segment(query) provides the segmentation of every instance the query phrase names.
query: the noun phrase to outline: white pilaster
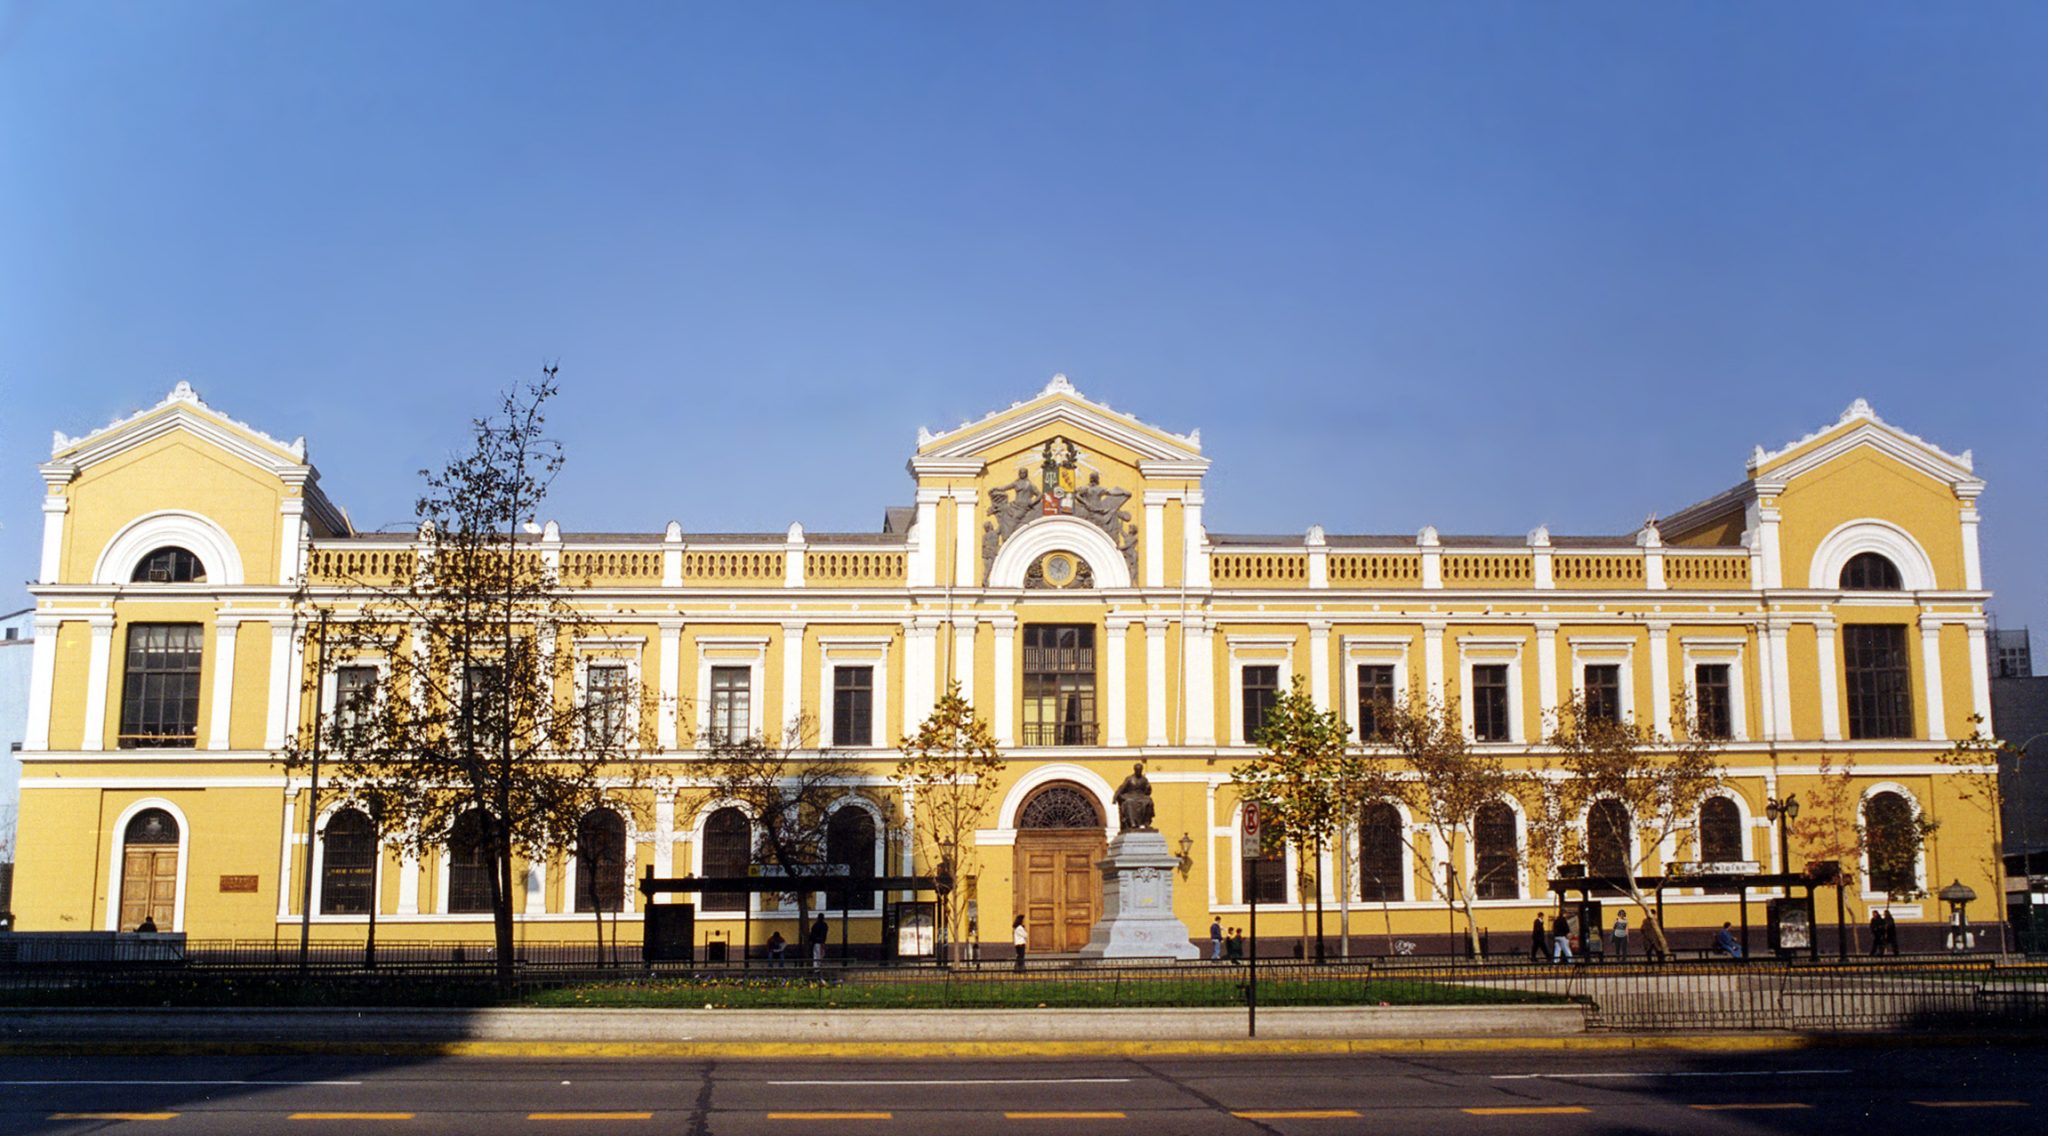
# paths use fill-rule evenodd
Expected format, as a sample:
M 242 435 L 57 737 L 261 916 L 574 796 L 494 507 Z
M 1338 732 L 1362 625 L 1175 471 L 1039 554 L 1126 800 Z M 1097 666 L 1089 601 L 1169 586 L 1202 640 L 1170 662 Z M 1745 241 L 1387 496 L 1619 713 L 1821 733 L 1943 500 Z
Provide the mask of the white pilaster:
M 1128 744 L 1126 723 L 1128 690 L 1127 640 L 1132 621 L 1128 618 L 1111 617 L 1107 624 L 1106 665 L 1106 681 L 1102 682 L 1105 732 L 1104 744 L 1111 747 L 1122 747 Z
M 1815 622 L 1817 670 L 1820 697 L 1821 733 L 1822 739 L 1828 741 L 1840 740 L 1842 736 L 1839 687 L 1837 672 L 1836 628 L 1833 620 L 1823 619 Z
M 287 717 L 292 687 L 294 644 L 293 625 L 289 619 L 279 618 L 272 621 L 271 665 L 264 748 L 273 750 L 282 746 L 288 730 Z
M 980 526 L 977 522 L 976 508 L 978 493 L 971 488 L 955 488 L 951 493 L 954 503 L 955 547 L 954 582 L 957 587 L 974 587 L 979 585 Z
M 667 525 L 664 535 L 662 556 L 663 570 L 663 588 L 676 588 L 681 586 L 682 546 L 682 530 L 679 523 L 672 520 Z
M 1980 483 L 1974 486 L 1959 486 L 1955 492 L 1962 505 L 1959 514 L 1964 562 L 1964 587 L 1968 590 L 1981 590 L 1983 586 L 1979 537 L 1980 514 L 1976 506 L 1977 497 L 1982 487 Z
M 1141 552 L 1144 562 L 1144 587 L 1155 588 L 1164 586 L 1164 569 L 1166 558 L 1166 548 L 1163 541 L 1166 494 L 1149 490 L 1144 497 L 1144 531 L 1142 539 Z
M 294 848 L 303 837 L 295 821 L 296 803 L 301 790 L 287 786 L 283 799 L 282 811 L 280 868 L 277 878 L 278 907 L 276 912 L 281 920 L 291 915 L 290 901 L 297 889 L 292 887 L 293 875 Z
M 212 673 L 212 691 L 209 736 L 206 747 L 211 750 L 225 750 L 230 748 L 230 730 L 235 667 L 238 621 L 224 617 L 217 617 L 215 646 Z M 111 626 L 107 634 L 111 637 Z
M 546 893 L 547 865 L 545 860 L 528 862 L 524 876 L 525 890 L 524 913 L 528 915 L 546 913 Z
M 81 749 L 88 751 L 105 750 L 105 725 L 110 684 L 111 647 L 115 620 L 109 615 L 92 617 L 89 622 L 91 636 L 83 730 Z
M 906 732 L 913 732 L 930 714 L 934 704 L 937 658 L 937 623 L 926 617 L 916 617 L 906 629 L 905 685 L 903 709 Z
M 1426 689 L 1429 700 L 1440 705 L 1444 698 L 1445 671 L 1444 652 L 1444 636 L 1447 624 L 1441 620 L 1429 620 L 1424 622 L 1424 656 Z M 1554 652 L 1552 652 L 1553 664 L 1552 683 L 1555 683 L 1554 664 Z
M 40 562 L 39 581 L 45 584 L 57 583 L 61 568 L 62 546 L 66 515 L 69 507 L 68 498 L 52 491 L 43 501 L 44 528 Z
M 802 698 L 803 671 L 802 658 L 806 624 L 797 620 L 782 623 L 781 699 L 781 721 L 778 728 L 785 729 L 800 719 L 803 707 Z M 820 696 L 821 712 L 827 695 L 822 690 Z M 826 722 L 817 724 L 821 736 Z
M 277 583 L 290 588 L 298 582 L 300 554 L 306 535 L 306 529 L 303 517 L 305 502 L 303 497 L 286 497 L 280 500 L 279 552 Z
M 1659 737 L 1669 738 L 1673 736 L 1673 724 L 1671 712 L 1672 694 L 1668 636 L 1669 624 L 1652 622 L 1648 627 L 1651 699 L 1654 730 Z
M 1422 585 L 1425 589 L 1442 589 L 1442 554 L 1439 534 L 1433 526 L 1425 526 L 1418 534 L 1417 543 L 1420 557 Z
M 963 696 L 971 702 L 975 702 L 975 642 L 977 625 L 971 618 L 962 616 L 955 625 L 953 644 L 951 652 L 951 674 L 945 677 L 958 683 Z
M 1554 572 L 1552 544 L 1547 527 L 1540 525 L 1528 534 L 1527 542 L 1531 553 L 1533 587 L 1540 589 L 1554 589 Z
M 1940 650 L 1940 622 L 1922 617 L 1920 629 L 1926 692 L 1927 736 L 1930 740 L 1946 740 L 1948 735 L 1945 715 L 1944 684 Z
M 1782 564 L 1779 535 L 1780 512 L 1773 497 L 1769 505 L 1759 505 L 1755 510 L 1755 523 L 1757 539 L 1757 548 L 1761 558 L 1762 578 L 1759 587 L 1774 589 L 1783 587 Z
M 1310 622 L 1307 666 L 1309 671 L 1309 684 L 1312 700 L 1318 710 L 1326 711 L 1330 710 L 1330 676 L 1332 668 L 1330 653 L 1330 623 L 1324 619 Z
M 1554 621 L 1540 621 L 1535 624 L 1535 644 L 1539 685 L 1539 719 L 1553 713 L 1559 704 L 1558 673 L 1556 641 L 1558 623 Z
M 910 551 L 907 567 L 907 586 L 912 587 L 932 587 L 937 585 L 938 543 L 938 505 L 942 495 L 937 489 L 920 489 L 915 498 L 916 516 L 910 536 Z
M 403 851 L 400 856 L 399 885 L 396 913 L 400 915 L 415 915 L 419 913 L 420 864 L 416 854 L 410 851 Z
M 653 868 L 657 878 L 667 878 L 673 876 L 673 844 L 675 836 L 675 818 L 676 796 L 672 790 L 664 790 L 656 796 L 654 814 L 654 825 Z
M 1664 546 L 1659 532 L 1654 522 L 1646 525 L 1639 533 L 1637 543 L 1643 549 L 1645 585 L 1649 590 L 1662 590 L 1667 588 L 1664 567 Z
M 1183 622 L 1183 639 L 1186 646 L 1186 702 L 1183 731 L 1184 744 L 1192 746 L 1214 746 L 1216 718 L 1214 703 L 1214 652 L 1213 633 L 1203 615 L 1193 615 Z
M 1770 682 L 1766 717 L 1770 724 L 1768 737 L 1772 740 L 1790 740 L 1792 736 L 1792 723 L 1789 670 L 1788 624 L 1778 622 L 1774 617 L 1767 628 Z
M 1312 589 L 1328 589 L 1328 550 L 1325 532 L 1320 525 L 1313 525 L 1308 529 L 1305 541 L 1308 564 L 1308 586 Z
M 784 588 L 803 588 L 805 584 L 807 542 L 801 524 L 792 522 L 786 533 L 785 544 L 785 557 Z
M 1967 625 L 1967 636 L 1973 712 L 1980 720 L 1979 730 L 1988 734 L 1992 728 L 1992 711 L 1989 682 L 1989 665 L 1985 629 L 1982 620 L 1976 620 Z
M 1162 746 L 1168 744 L 1167 726 L 1168 720 L 1166 700 L 1167 683 L 1166 642 L 1169 621 L 1163 618 L 1149 618 L 1145 621 L 1146 641 L 1147 724 L 1145 745 Z
M 55 662 L 60 621 L 54 617 L 38 615 L 34 618 L 32 657 L 28 712 L 23 747 L 26 752 L 46 751 L 49 747 Z
M 992 623 L 993 643 L 992 684 L 993 712 L 990 719 L 999 746 L 1007 748 L 1015 745 L 1015 713 L 1017 701 L 1014 672 L 1014 622 L 1006 619 Z M 906 731 L 914 728 L 912 723 L 906 722 Z
M 1183 577 L 1187 588 L 1207 588 L 1211 586 L 1209 563 L 1206 550 L 1206 533 L 1202 523 L 1203 495 L 1197 492 L 1189 492 L 1183 495 L 1183 552 L 1184 556 Z
M 659 749 L 670 750 L 676 748 L 678 741 L 680 651 L 681 623 L 671 621 L 660 624 L 656 665 L 658 698 L 657 715 L 657 742 Z

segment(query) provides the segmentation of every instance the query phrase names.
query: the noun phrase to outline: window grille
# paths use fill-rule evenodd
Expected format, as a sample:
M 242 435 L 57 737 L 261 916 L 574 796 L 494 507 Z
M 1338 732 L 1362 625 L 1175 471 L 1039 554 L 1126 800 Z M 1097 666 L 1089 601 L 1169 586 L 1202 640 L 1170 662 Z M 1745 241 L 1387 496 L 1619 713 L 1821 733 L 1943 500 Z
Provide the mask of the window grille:
M 1034 624 L 1025 627 L 1023 740 L 1024 745 L 1055 746 L 1091 745 L 1096 741 L 1095 628 L 1091 625 Z
M 202 627 L 198 624 L 141 623 L 129 626 L 119 744 L 120 748 L 189 748 L 196 745 L 196 722 L 199 705 L 202 656 Z
M 1905 626 L 1860 624 L 1845 626 L 1842 632 L 1850 734 L 1851 739 L 1909 738 L 1914 734 Z
M 1472 666 L 1472 711 L 1474 736 L 1476 740 L 1486 742 L 1502 742 L 1511 740 L 1509 709 L 1508 667 L 1504 664 L 1482 664 Z

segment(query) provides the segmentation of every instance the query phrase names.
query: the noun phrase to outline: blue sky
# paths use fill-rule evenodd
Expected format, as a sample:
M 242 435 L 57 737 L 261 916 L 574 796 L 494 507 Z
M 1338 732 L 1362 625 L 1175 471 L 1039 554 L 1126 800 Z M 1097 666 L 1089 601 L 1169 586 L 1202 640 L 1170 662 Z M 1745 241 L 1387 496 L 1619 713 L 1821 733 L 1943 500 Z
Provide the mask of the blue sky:
M 2018 4 L 626 4 L 0 3 L 0 577 L 21 604 L 40 535 L 38 461 L 54 428 L 75 434 L 154 401 L 182 377 L 223 410 L 281 436 L 308 435 L 327 490 L 367 528 L 407 521 L 419 467 L 440 462 L 497 389 L 558 358 L 566 384 L 555 420 L 571 454 L 551 512 L 572 528 L 869 529 L 909 492 L 903 467 L 919 424 L 942 427 L 1029 395 L 1062 370 L 1086 393 L 1177 431 L 1199 427 L 1214 463 L 1208 517 L 1217 531 L 1331 531 L 1620 532 L 1739 481 L 1751 445 L 1780 446 L 1866 396 L 1888 420 L 1979 459 L 1987 573 L 2002 621 L 2048 631 L 2043 445 L 2048 436 L 2048 8 Z

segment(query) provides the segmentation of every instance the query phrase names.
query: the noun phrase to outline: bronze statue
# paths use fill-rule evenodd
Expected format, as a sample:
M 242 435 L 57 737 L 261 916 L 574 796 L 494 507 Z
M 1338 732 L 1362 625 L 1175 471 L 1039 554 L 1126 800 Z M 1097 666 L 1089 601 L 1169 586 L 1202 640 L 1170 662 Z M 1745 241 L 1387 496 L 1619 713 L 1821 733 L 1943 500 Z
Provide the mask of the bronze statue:
M 1120 824 L 1124 831 L 1153 831 L 1154 810 L 1149 781 L 1144 775 L 1142 762 L 1133 765 L 1133 772 L 1117 789 L 1114 798 L 1119 810 Z

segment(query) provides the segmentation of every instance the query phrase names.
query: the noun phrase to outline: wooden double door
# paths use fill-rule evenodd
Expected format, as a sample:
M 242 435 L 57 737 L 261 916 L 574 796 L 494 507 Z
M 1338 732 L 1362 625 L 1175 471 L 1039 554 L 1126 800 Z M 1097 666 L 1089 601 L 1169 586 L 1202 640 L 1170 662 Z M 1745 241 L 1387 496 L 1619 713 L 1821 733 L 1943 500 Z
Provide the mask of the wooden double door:
M 119 930 L 134 931 L 148 916 L 158 931 L 167 932 L 174 930 L 177 893 L 178 865 L 177 845 L 159 846 L 129 846 L 125 851 L 122 877 Z
M 1024 915 L 1031 954 L 1076 952 L 1087 943 L 1091 930 L 1101 913 L 1101 881 L 1097 863 L 1106 852 L 1104 833 L 1099 830 L 1019 830 L 1015 846 L 1014 886 L 1016 910 Z

